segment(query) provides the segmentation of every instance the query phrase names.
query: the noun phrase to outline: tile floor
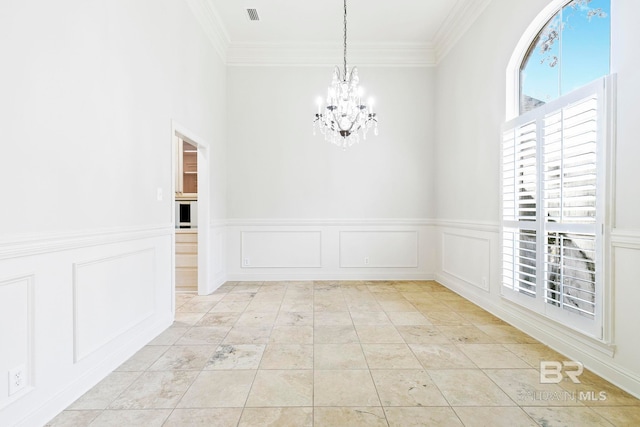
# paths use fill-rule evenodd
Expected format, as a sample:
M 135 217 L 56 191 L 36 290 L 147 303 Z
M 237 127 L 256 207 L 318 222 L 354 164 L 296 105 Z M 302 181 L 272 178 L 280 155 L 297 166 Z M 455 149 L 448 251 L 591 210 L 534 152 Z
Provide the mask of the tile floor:
M 576 386 L 570 381 L 557 384 L 539 383 L 539 360 L 565 360 L 562 356 L 438 284 L 437 282 L 229 282 L 211 295 L 177 294 L 176 323 L 50 422 L 51 426 L 366 426 L 640 426 L 640 401 L 587 371 Z M 607 400 L 586 399 L 587 395 L 598 399 L 603 391 Z

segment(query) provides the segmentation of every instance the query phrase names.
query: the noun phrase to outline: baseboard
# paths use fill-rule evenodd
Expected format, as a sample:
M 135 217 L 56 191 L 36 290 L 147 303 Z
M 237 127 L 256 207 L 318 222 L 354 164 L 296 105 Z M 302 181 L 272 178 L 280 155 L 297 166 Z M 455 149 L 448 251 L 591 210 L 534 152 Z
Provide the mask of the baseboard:
M 37 425 L 44 425 L 103 379 L 148 343 L 171 325 L 173 321 L 168 314 L 164 320 L 148 327 L 130 339 L 126 345 L 114 351 L 100 363 L 96 365 L 65 387 L 58 393 L 14 425 L 18 427 L 29 427 Z
M 378 280 L 383 281 L 398 280 L 396 281 L 407 280 L 434 280 L 436 276 L 432 273 L 395 273 L 391 272 L 369 273 L 346 273 L 342 272 L 328 273 L 298 273 L 285 272 L 281 273 L 252 273 L 232 274 L 228 275 L 228 281 L 324 281 L 328 280 L 341 281 L 355 281 L 370 280 L 374 281 Z
M 11 293 L 2 285 L 4 306 L 15 307 L 8 322 L 16 322 L 16 332 L 26 328 L 27 334 L 3 334 L 3 352 L 7 353 L 2 369 L 7 372 L 9 359 L 25 365 L 29 382 L 26 392 L 9 396 L 6 390 L 1 390 L 0 426 L 22 426 L 42 425 L 96 384 L 171 324 L 171 247 L 173 227 L 155 226 L 112 228 L 42 235 L 42 241 L 28 235 L 0 238 L 0 283 L 15 283 L 14 277 L 20 279 L 15 286 L 20 292 Z M 125 305 L 118 296 L 125 292 L 127 300 Z M 110 312 L 119 314 L 111 322 Z M 51 331 L 58 331 L 55 337 Z
M 211 288 L 210 289 L 210 294 L 214 292 L 228 281 L 227 276 L 226 274 L 222 274 L 217 276 L 213 279 Z
M 610 358 L 614 353 L 614 347 L 601 343 L 594 342 L 586 337 L 577 337 L 568 330 L 565 332 L 546 323 L 540 323 L 539 319 L 535 319 L 531 314 L 507 301 L 496 303 L 487 299 L 480 298 L 465 291 L 459 284 L 442 274 L 436 274 L 436 281 L 492 314 L 560 353 L 583 363 L 585 367 L 603 378 L 634 396 L 640 399 L 640 377 L 613 362 Z

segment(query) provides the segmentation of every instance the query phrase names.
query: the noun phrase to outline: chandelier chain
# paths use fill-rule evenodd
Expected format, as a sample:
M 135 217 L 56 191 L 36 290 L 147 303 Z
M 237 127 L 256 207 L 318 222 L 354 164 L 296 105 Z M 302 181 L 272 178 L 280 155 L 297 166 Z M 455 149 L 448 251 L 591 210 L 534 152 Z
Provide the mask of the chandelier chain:
M 344 74 L 346 80 L 347 72 L 347 0 L 344 0 Z

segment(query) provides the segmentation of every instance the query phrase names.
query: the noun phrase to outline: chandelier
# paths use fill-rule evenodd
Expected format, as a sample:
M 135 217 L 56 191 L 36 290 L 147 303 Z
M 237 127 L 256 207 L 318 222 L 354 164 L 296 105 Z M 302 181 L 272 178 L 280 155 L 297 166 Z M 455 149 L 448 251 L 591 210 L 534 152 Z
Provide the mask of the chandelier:
M 314 136 L 317 129 L 324 136 L 325 140 L 345 149 L 360 141 L 360 133 L 365 140 L 368 129 L 373 127 L 374 135 L 378 135 L 376 113 L 373 112 L 373 104 L 371 99 L 367 105 L 362 103 L 363 89 L 358 86 L 359 82 L 358 72 L 355 66 L 349 69 L 347 65 L 347 2 L 344 0 L 344 64 L 342 72 L 337 65 L 334 70 L 331 84 L 328 89 L 326 104 L 323 108 L 321 97 L 318 101 L 318 111 L 315 116 L 313 127 Z

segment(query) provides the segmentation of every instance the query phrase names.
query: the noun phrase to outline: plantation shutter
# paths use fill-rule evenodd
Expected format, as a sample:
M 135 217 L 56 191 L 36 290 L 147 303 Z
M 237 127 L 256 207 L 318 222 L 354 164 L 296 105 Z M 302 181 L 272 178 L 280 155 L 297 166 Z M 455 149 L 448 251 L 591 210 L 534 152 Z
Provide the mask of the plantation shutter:
M 596 336 L 600 337 L 603 252 L 602 229 L 604 218 L 603 193 L 604 187 L 604 154 L 605 102 L 604 92 L 605 78 L 591 84 L 531 111 L 505 124 L 502 137 L 502 286 L 504 296 L 571 327 Z
M 503 174 L 503 272 L 503 285 L 515 291 L 531 297 L 536 296 L 536 243 L 537 169 L 537 127 L 535 121 L 526 122 L 521 125 L 517 125 L 503 132 L 503 154 L 502 158 Z
M 544 123 L 544 183 L 547 230 L 546 260 L 547 282 L 545 298 L 547 303 L 593 318 L 595 314 L 596 288 L 596 213 L 597 177 L 598 99 L 595 94 L 545 116 Z

